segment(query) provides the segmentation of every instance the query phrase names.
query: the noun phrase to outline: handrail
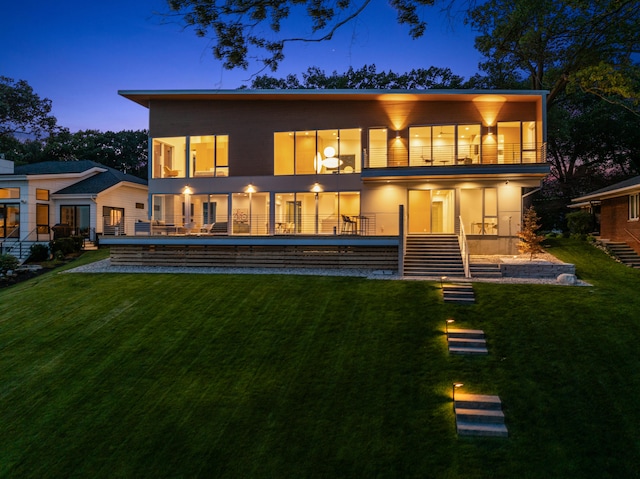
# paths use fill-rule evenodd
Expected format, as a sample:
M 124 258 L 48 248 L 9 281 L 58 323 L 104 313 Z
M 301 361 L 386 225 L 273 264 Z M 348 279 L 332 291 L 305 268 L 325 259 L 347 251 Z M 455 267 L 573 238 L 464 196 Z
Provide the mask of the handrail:
M 463 264 L 465 278 L 470 278 L 469 256 L 469 252 L 466 234 L 464 229 L 464 225 L 461 216 L 459 216 L 459 230 L 460 232 L 459 237 L 459 241 L 461 249 L 461 253 Z
M 631 232 L 628 229 L 624 228 L 624 231 L 632 237 L 636 242 L 640 243 L 640 239 L 639 239 Z

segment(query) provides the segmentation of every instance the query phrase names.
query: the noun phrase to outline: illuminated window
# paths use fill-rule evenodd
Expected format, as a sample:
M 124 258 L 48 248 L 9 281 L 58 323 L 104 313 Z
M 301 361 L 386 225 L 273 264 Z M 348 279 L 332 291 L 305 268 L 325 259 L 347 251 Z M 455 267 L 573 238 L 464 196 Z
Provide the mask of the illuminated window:
M 18 188 L 0 188 L 0 199 L 18 199 L 20 196 L 20 189 Z
M 357 129 L 347 129 L 343 130 L 315 130 L 283 132 L 274 133 L 274 175 L 294 175 L 330 174 L 337 173 L 346 174 L 360 172 L 361 146 L 361 131 Z
M 49 190 L 36 188 L 36 200 L 41 201 L 49 201 Z
M 368 168 L 378 168 L 387 167 L 388 149 L 388 134 L 386 128 L 374 128 L 369 130 Z
M 638 220 L 640 217 L 640 194 L 634 194 L 629 196 L 629 220 Z
M 409 127 L 409 166 L 447 166 L 476 163 L 480 163 L 480 124 L 471 124 L 469 125 L 441 125 Z
M 197 177 L 205 176 L 212 177 L 228 176 L 228 135 L 219 135 L 217 136 L 193 136 L 189 138 L 190 159 L 191 177 Z
M 37 233 L 42 234 L 49 233 L 49 204 L 36 204 L 36 219 Z

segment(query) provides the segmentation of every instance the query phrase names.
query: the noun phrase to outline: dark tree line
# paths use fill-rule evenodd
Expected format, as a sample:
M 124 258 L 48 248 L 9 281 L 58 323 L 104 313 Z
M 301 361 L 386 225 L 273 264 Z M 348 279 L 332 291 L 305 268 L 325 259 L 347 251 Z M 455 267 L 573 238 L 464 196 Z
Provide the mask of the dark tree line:
M 40 97 L 24 79 L 16 81 L 7 77 L 0 77 L 0 151 L 6 158 L 19 164 L 40 162 L 49 160 L 60 161 L 92 160 L 143 178 L 147 178 L 147 130 L 134 131 L 128 130 L 118 132 L 89 130 L 72 133 L 66 128 L 59 126 L 56 119 L 51 113 L 52 102 L 48 99 Z

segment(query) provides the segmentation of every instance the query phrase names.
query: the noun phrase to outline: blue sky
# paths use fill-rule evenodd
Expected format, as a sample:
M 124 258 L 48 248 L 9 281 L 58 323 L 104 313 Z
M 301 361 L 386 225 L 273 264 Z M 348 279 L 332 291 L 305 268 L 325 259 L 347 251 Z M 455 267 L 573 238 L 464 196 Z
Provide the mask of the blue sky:
M 225 71 L 211 53 L 208 40 L 199 38 L 176 23 L 164 23 L 156 12 L 167 12 L 164 0 L 111 0 L 106 2 L 23 0 L 4 3 L 0 17 L 0 75 L 27 81 L 41 97 L 49 98 L 53 103 L 53 113 L 59 124 L 73 131 L 88 129 L 109 130 L 142 129 L 147 127 L 147 110 L 117 95 L 117 90 L 188 89 L 234 89 L 250 81 L 251 74 L 259 71 L 259 64 L 246 70 Z M 283 77 L 290 73 L 301 73 L 311 66 L 317 66 L 328 72 L 345 72 L 351 65 L 356 69 L 366 64 L 375 64 L 377 69 L 402 73 L 414 68 L 449 67 L 455 73 L 467 78 L 476 73 L 480 55 L 473 49 L 473 32 L 460 23 L 453 28 L 435 9 L 425 9 L 423 13 L 429 23 L 426 35 L 418 40 L 411 40 L 406 26 L 397 25 L 394 11 L 382 0 L 376 0 L 355 23 L 347 25 L 332 41 L 310 44 L 298 44 L 285 50 L 286 58 L 276 73 L 264 72 L 276 77 Z M 304 31 L 305 23 L 301 18 L 290 28 Z

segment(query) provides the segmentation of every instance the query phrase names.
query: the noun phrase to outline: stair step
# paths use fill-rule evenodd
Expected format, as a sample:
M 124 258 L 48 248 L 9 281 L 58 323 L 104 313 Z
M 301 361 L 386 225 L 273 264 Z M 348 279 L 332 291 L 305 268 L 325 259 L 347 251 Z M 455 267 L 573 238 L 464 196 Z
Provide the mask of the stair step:
M 500 424 L 504 424 L 504 414 L 502 410 L 482 410 L 474 409 L 456 408 L 455 411 L 457 421 L 467 423 L 479 423 Z
M 455 393 L 455 408 L 470 409 L 495 410 L 502 410 L 502 405 L 499 396 L 493 395 L 467 394 L 463 393 Z
M 478 347 L 456 346 L 449 346 L 448 350 L 450 354 L 459 355 L 488 355 L 489 353 L 487 347 Z
M 457 431 L 459 436 L 473 436 L 496 437 L 501 437 L 505 438 L 508 437 L 508 432 L 507 427 L 503 424 L 488 424 L 468 423 L 464 421 L 457 422 Z
M 481 338 L 470 338 L 448 337 L 448 343 L 450 347 L 456 347 L 479 348 L 486 348 L 486 340 Z
M 468 338 L 475 339 L 484 338 L 484 330 L 462 329 L 455 328 L 457 329 L 448 328 L 448 338 Z

